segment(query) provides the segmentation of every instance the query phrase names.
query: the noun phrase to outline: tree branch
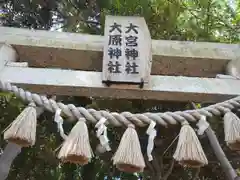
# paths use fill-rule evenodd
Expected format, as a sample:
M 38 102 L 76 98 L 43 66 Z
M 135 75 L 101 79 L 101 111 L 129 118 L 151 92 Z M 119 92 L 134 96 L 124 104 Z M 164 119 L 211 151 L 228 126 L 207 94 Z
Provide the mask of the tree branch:
M 168 178 L 171 174 L 174 167 L 175 162 L 173 158 L 173 160 L 171 162 L 170 166 L 168 170 L 164 175 L 162 179 L 163 180 L 167 180 Z
M 162 177 L 162 172 L 163 166 L 162 161 L 159 161 L 154 151 L 152 152 L 153 160 L 152 161 L 154 169 L 155 169 L 155 175 L 158 177 Z
M 207 16 L 205 22 L 204 27 L 204 29 L 208 35 L 209 31 L 209 23 L 210 19 L 211 7 L 212 0 L 208 0 L 208 4 L 206 16 Z
M 197 168 L 193 178 L 193 180 L 197 180 L 199 176 L 200 170 L 200 168 Z
M 148 167 L 151 174 L 151 175 L 155 175 L 155 173 L 156 173 L 154 168 L 152 164 L 148 161 L 148 159 L 146 155 L 144 155 L 144 157 L 147 167 Z

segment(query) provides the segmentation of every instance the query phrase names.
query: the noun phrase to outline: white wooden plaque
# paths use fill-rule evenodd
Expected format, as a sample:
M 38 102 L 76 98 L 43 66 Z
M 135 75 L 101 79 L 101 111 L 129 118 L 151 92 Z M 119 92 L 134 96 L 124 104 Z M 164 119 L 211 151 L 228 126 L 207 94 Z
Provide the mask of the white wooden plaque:
M 103 82 L 108 81 L 114 83 L 139 83 L 144 82 L 144 84 L 148 83 L 150 76 L 152 61 L 152 57 L 151 36 L 144 18 L 140 17 L 124 16 L 106 16 L 105 25 L 105 30 L 104 34 L 105 38 L 104 43 L 103 66 Z

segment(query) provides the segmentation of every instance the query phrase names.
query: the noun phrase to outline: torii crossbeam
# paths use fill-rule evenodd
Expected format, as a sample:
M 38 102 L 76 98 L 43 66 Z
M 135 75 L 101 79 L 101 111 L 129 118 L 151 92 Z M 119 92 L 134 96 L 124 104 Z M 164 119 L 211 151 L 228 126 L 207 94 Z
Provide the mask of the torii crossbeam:
M 238 45 L 198 42 L 190 42 L 151 40 L 150 34 L 141 18 L 134 20 L 139 25 L 126 26 L 126 19 L 117 17 L 106 17 L 105 37 L 79 34 L 30 30 L 4 27 L 0 27 L 0 44 L 0 69 L 0 75 L 2 90 L 12 91 L 23 99 L 31 102 L 28 110 L 34 114 L 34 118 L 25 118 L 35 124 L 30 133 L 34 134 L 36 126 L 35 101 L 39 106 L 38 99 L 43 105 L 51 104 L 51 111 L 61 116 L 61 110 L 68 106 L 70 114 L 74 112 L 85 116 L 88 110 L 71 105 L 67 106 L 49 99 L 45 96 L 30 93 L 64 95 L 120 98 L 133 99 L 149 99 L 175 101 L 218 102 L 240 95 L 240 81 L 234 74 L 239 74 L 239 67 L 233 65 L 233 77 L 221 75 L 216 78 L 216 74 L 224 74 L 230 62 L 238 62 L 237 58 L 240 56 Z M 169 112 L 155 114 L 147 113 L 138 115 L 139 119 L 129 112 L 120 114 L 114 113 L 109 113 L 107 118 L 112 117 L 118 121 L 115 116 L 119 118 L 121 122 L 125 121 L 128 127 L 127 134 L 133 134 L 130 141 L 125 139 L 126 143 L 139 142 L 133 123 L 124 120 L 130 119 L 136 122 L 150 123 L 149 127 L 157 122 L 161 124 L 180 122 L 185 129 L 182 134 L 183 138 L 190 134 L 194 139 L 191 143 L 198 143 L 198 149 L 202 157 L 193 161 L 198 162 L 198 166 L 207 164 L 207 160 L 203 152 L 195 132 L 190 126 L 186 119 L 191 118 L 198 122 L 197 126 L 203 126 L 198 130 L 205 131 L 216 154 L 228 178 L 232 180 L 238 176 L 225 156 L 212 129 L 206 120 L 206 116 L 223 113 L 233 117 L 226 120 L 230 124 L 238 122 L 238 117 L 229 111 L 239 106 L 239 98 L 225 104 L 209 106 L 212 114 L 202 108 L 201 113 L 196 111 L 177 112 L 173 113 Z M 141 27 L 137 37 L 124 32 L 120 36 L 131 44 L 135 44 L 134 38 L 140 41 L 135 50 L 138 61 L 131 61 L 125 53 L 130 50 L 128 46 L 120 41 L 108 44 L 109 38 L 116 35 L 108 30 L 111 19 L 120 23 L 121 27 Z M 20 148 L 8 144 L 4 152 L 6 157 L 0 162 L 10 168 L 12 161 L 20 151 Z M 103 116 L 107 116 L 108 112 L 98 117 L 90 115 L 82 120 L 75 113 L 74 118 L 79 118 L 77 125 L 85 128 L 77 131 L 82 133 L 87 137 L 87 128 L 85 120 L 93 118 L 94 122 L 99 122 Z M 143 170 L 145 166 L 139 144 L 131 153 L 139 152 L 142 162 L 130 163 L 135 167 L 139 167 L 138 171 Z M 180 162 L 186 161 L 181 154 L 182 149 L 181 144 L 174 154 L 174 159 Z M 123 71 L 109 69 L 109 61 L 112 66 L 116 62 L 123 67 Z M 119 157 L 114 160 L 119 169 L 123 170 L 122 161 Z M 111 45 L 115 45 L 119 42 L 119 47 L 114 47 L 118 54 L 109 54 L 109 49 L 113 49 Z M 4 138 L 10 141 L 14 131 L 8 130 Z M 132 69 L 133 62 L 140 69 L 137 73 Z M 5 179 L 7 175 L 6 170 L 0 174 L 0 178 Z M 113 82 L 121 82 L 122 84 L 115 83 L 111 84 L 107 83 L 109 79 Z M 136 86 L 140 78 L 143 85 Z M 32 138 L 31 145 L 35 143 L 34 135 Z M 25 89 L 24 90 L 12 85 L 12 83 Z M 129 148 L 123 152 L 129 155 Z M 8 154 L 12 149 L 17 149 L 15 152 Z M 87 152 L 91 153 L 89 144 Z M 127 83 L 134 81 L 135 85 Z M 125 167 L 130 167 L 128 162 Z M 118 71 L 120 74 L 112 74 Z M 121 59 L 117 58 L 123 54 Z M 230 132 L 229 128 L 224 129 Z M 124 54 L 120 51 L 124 49 Z M 91 158 L 87 155 L 83 157 Z M 26 132 L 29 128 L 22 131 Z M 113 55 L 117 57 L 112 59 Z M 128 37 L 131 41 L 126 40 Z M 86 113 L 79 112 L 80 110 Z
M 36 93 L 44 93 L 60 95 L 66 95 L 83 96 L 140 99 L 149 99 L 177 101 L 214 102 L 218 102 L 240 95 L 240 81 L 233 79 L 219 79 L 215 78 L 216 74 L 223 73 L 228 62 L 237 58 L 240 54 L 238 45 L 214 43 L 153 40 L 152 43 L 153 63 L 149 85 L 141 89 L 128 85 L 114 86 L 108 87 L 101 83 L 101 73 L 103 42 L 103 37 L 99 36 L 80 34 L 57 32 L 53 32 L 38 30 L 32 30 L 4 27 L 0 27 L 0 43 L 4 43 L 12 45 L 16 50 L 19 56 L 16 62 L 27 62 L 25 63 L 9 63 L 1 70 L 0 75 L 5 80 Z

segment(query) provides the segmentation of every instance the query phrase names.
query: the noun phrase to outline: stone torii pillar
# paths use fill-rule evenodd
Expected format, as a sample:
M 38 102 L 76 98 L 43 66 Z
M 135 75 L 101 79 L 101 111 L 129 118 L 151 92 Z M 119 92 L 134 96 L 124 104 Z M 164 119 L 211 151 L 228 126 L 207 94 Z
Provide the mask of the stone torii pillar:
M 8 143 L 5 148 L 3 152 L 0 157 L 0 180 L 4 180 L 7 179 L 11 166 L 14 160 L 21 152 L 21 146 L 18 145 L 13 143 Z M 8 66 L 14 65 L 15 66 L 26 66 L 26 63 L 14 63 L 17 59 L 17 54 L 15 50 L 10 46 L 5 44 L 1 44 L 0 47 L 0 72 L 5 66 L 9 65 Z M 43 110 L 43 108 L 41 108 L 37 107 L 37 113 L 38 117 L 42 114 Z

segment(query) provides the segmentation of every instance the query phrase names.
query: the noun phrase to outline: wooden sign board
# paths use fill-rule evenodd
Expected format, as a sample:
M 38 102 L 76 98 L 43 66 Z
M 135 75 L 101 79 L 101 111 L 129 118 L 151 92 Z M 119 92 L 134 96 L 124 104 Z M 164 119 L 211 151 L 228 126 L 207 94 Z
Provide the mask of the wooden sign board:
M 118 16 L 106 16 L 105 25 L 105 33 L 103 61 L 103 74 L 102 81 L 105 82 L 118 83 L 137 84 L 142 83 L 147 84 L 149 81 L 152 62 L 152 57 L 151 36 L 144 18 L 140 17 Z

